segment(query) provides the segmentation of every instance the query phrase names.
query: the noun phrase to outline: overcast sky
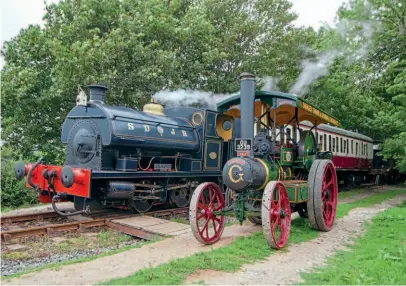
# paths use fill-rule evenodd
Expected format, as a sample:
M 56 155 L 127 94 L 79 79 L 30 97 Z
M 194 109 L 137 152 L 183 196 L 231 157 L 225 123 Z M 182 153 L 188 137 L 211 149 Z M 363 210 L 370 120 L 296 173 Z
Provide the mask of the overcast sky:
M 2 46 L 4 41 L 6 41 L 17 35 L 22 28 L 26 28 L 30 24 L 42 24 L 42 17 L 44 13 L 44 0 L 0 0 L 1 19 L 0 40 Z M 291 0 L 294 4 L 293 9 L 299 16 L 295 24 L 299 25 L 312 26 L 317 30 L 324 21 L 329 24 L 333 24 L 335 16 L 337 10 L 343 2 L 347 2 L 347 0 Z M 59 0 L 46 0 L 47 3 L 56 2 Z M 1 67 L 3 66 L 1 62 Z

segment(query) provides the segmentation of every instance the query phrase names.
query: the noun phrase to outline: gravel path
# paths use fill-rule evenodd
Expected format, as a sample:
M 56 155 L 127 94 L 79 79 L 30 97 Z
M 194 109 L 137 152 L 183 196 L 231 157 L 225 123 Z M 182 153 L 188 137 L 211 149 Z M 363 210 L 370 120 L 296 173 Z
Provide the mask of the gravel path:
M 196 253 L 209 251 L 214 248 L 218 248 L 229 244 L 239 236 L 246 236 L 262 229 L 249 223 L 243 227 L 235 225 L 226 228 L 220 241 L 214 245 L 208 246 L 199 244 L 190 232 L 173 238 L 169 238 L 158 242 L 146 245 L 140 248 L 127 251 L 87 262 L 63 266 L 57 270 L 48 269 L 24 275 L 19 278 L 4 279 L 1 285 L 22 284 L 36 285 L 40 284 L 53 285 L 73 285 L 94 284 L 99 282 L 130 275 L 139 270 L 148 267 L 153 267 L 163 263 L 168 263 L 171 259 L 186 257 Z
M 187 284 L 204 281 L 205 284 L 214 285 L 240 285 L 289 284 L 301 282 L 300 272 L 308 272 L 314 268 L 322 265 L 338 250 L 345 249 L 345 245 L 351 242 L 363 232 L 363 224 L 371 219 L 380 212 L 397 205 L 406 199 L 406 194 L 402 194 L 392 199 L 369 208 L 358 208 L 353 210 L 345 217 L 337 221 L 333 229 L 329 232 L 322 232 L 319 237 L 311 241 L 289 246 L 286 252 L 282 250 L 271 256 L 264 262 L 244 265 L 241 270 L 235 273 L 212 271 L 200 271 L 191 275 L 184 283 Z
M 79 250 L 67 253 L 55 253 L 45 257 L 40 257 L 32 259 L 22 261 L 10 260 L 6 260 L 2 259 L 1 264 L 1 275 L 7 276 L 19 272 L 21 272 L 28 268 L 40 267 L 50 263 L 54 263 L 59 262 L 73 260 L 103 253 L 107 251 L 116 249 L 132 245 L 140 244 L 141 240 L 131 240 L 123 243 L 117 246 L 104 247 L 100 248 Z

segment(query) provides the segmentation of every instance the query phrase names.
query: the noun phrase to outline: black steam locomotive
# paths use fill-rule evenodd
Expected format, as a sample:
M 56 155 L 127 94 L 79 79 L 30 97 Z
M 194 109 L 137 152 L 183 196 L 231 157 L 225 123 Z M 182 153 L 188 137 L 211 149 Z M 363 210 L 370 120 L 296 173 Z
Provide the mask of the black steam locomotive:
M 66 166 L 47 165 L 41 160 L 33 164 L 18 163 L 15 170 L 17 178 L 22 179 L 27 175 L 27 186 L 39 190 L 41 202 L 51 202 L 57 211 L 55 202 L 62 199 L 72 201 L 78 213 L 111 206 L 131 209 L 137 212 L 147 212 L 153 205 L 170 203 L 182 208 L 189 204 L 193 190 L 202 181 L 211 181 L 221 185 L 220 181 L 222 168 L 232 152 L 231 139 L 239 136 L 240 119 L 211 110 L 189 107 L 172 107 L 164 108 L 153 100 L 145 105 L 142 112 L 129 108 L 106 105 L 104 101 L 107 88 L 100 85 L 90 85 L 90 101 L 82 90 L 77 97 L 77 104 L 67 116 L 62 128 L 61 141 L 66 144 Z

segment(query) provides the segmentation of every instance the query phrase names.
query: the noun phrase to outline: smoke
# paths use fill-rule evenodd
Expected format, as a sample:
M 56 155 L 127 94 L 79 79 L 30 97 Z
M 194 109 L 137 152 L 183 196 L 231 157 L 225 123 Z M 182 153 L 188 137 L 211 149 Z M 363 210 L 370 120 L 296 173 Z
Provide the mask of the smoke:
M 200 91 L 196 90 L 188 90 L 180 89 L 175 91 L 164 90 L 157 92 L 152 97 L 162 104 L 169 106 L 196 106 L 205 107 L 211 109 L 216 110 L 216 104 L 221 101 L 228 97 L 234 94 L 215 94 L 211 92 Z
M 319 51 L 314 51 L 310 52 L 315 56 L 310 59 L 306 59 L 301 62 L 302 70 L 296 81 L 290 88 L 290 93 L 293 93 L 299 96 L 305 95 L 308 91 L 311 84 L 319 78 L 328 74 L 330 65 L 339 57 L 343 58 L 346 63 L 349 64 L 366 57 L 371 50 L 372 44 L 372 38 L 375 32 L 379 27 L 377 21 L 357 21 L 344 19 L 336 24 L 335 30 L 337 34 L 336 44 L 334 48 L 330 50 L 321 52 Z
M 271 91 L 274 90 L 279 91 L 280 89 L 279 90 L 278 84 L 281 79 L 282 78 L 277 77 L 265 76 L 260 80 L 264 82 L 263 86 L 261 90 L 267 91 Z
M 307 93 L 311 84 L 312 83 L 319 78 L 328 74 L 328 68 L 340 54 L 340 52 L 336 50 L 316 55 L 315 59 L 309 60 L 307 59 L 302 61 L 301 65 L 302 67 L 302 71 L 296 81 L 291 88 L 289 92 L 301 96 Z

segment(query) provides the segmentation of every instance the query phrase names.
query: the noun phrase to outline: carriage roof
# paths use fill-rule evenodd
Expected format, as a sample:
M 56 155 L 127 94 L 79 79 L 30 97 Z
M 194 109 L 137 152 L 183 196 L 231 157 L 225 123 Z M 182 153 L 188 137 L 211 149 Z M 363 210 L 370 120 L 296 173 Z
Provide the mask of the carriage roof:
M 255 109 L 254 116 L 258 118 L 262 117 L 265 113 L 269 112 L 270 118 L 273 122 L 276 113 L 276 122 L 278 125 L 287 124 L 295 125 L 296 122 L 309 121 L 314 125 L 327 124 L 339 126 L 340 122 L 335 118 L 321 110 L 302 98 L 292 94 L 285 93 L 274 91 L 256 91 L 255 96 Z M 239 94 L 231 96 L 223 100 L 217 104 L 218 111 L 236 117 L 240 117 L 240 96 Z

